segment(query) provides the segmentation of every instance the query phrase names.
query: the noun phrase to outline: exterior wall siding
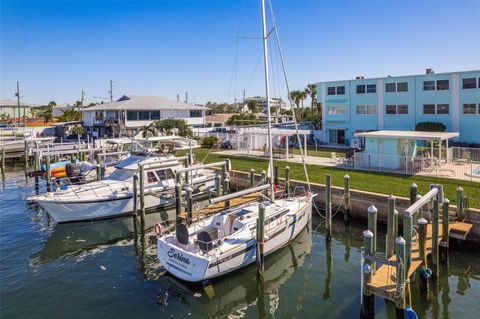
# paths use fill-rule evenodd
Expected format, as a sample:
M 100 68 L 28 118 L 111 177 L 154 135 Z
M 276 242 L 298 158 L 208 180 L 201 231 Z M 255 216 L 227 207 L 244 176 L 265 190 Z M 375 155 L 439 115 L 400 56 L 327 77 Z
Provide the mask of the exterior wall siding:
M 317 97 L 318 103 L 322 103 L 323 109 L 322 132 L 323 142 L 329 143 L 330 139 L 330 130 L 345 130 L 345 144 L 350 145 L 354 133 L 359 131 L 380 130 L 414 130 L 417 123 L 426 121 L 443 123 L 448 131 L 459 132 L 460 134 L 458 141 L 470 143 L 480 143 L 480 110 L 475 114 L 463 114 L 463 104 L 470 103 L 480 104 L 480 70 L 460 72 L 379 78 L 369 79 L 360 79 L 345 81 L 317 82 Z M 448 114 L 424 114 L 424 104 L 448 104 L 449 108 Z M 387 114 L 386 105 L 408 105 L 408 114 Z M 357 114 L 357 105 L 375 105 L 375 114 Z M 357 85 L 372 85 L 376 83 L 376 93 L 357 93 Z M 407 83 L 409 89 L 405 92 L 398 92 L 398 85 L 395 92 L 387 92 L 387 84 L 390 88 L 395 84 L 391 83 Z M 477 85 L 476 89 L 463 89 L 463 82 L 464 78 L 477 78 Z M 336 86 L 345 86 L 345 95 L 328 95 L 328 88 Z M 347 108 L 345 114 L 329 114 L 329 106 L 343 105 Z M 443 90 L 437 90 L 437 81 L 448 80 L 448 88 Z M 424 81 L 434 81 L 435 85 L 434 90 L 424 89 Z

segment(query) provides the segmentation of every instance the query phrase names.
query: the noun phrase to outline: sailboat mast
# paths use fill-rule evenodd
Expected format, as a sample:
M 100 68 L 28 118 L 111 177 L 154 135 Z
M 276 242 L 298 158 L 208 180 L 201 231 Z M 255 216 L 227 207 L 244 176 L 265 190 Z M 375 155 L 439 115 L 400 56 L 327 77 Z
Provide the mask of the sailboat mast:
M 273 149 L 272 145 L 271 122 L 270 100 L 269 87 L 268 57 L 267 35 L 266 26 L 265 0 L 261 0 L 262 19 L 263 35 L 264 66 L 265 79 L 265 83 L 267 111 L 267 121 L 268 135 L 267 139 L 269 156 L 269 161 L 268 174 L 270 181 L 271 188 L 270 192 L 270 196 L 272 201 L 274 200 L 274 192 L 273 161 Z

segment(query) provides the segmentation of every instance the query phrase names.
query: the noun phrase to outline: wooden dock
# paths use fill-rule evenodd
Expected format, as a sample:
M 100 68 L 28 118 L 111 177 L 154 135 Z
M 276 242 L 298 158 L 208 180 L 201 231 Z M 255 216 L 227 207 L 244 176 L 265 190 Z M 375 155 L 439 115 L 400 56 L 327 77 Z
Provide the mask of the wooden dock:
M 370 292 L 378 296 L 394 302 L 396 302 L 396 280 L 397 276 L 396 271 L 396 254 L 387 260 L 392 264 L 383 264 L 373 274 L 371 282 L 367 285 Z M 419 252 L 419 244 L 417 239 L 412 242 L 412 254 L 410 267 L 407 274 L 407 278 L 410 278 L 413 274 L 416 271 L 421 267 L 422 263 Z M 449 225 L 450 237 L 464 239 L 472 227 L 472 224 L 457 222 Z M 427 231 L 426 246 L 427 254 L 431 254 L 432 250 L 432 224 L 427 224 Z M 439 232 L 439 240 L 441 239 L 441 235 Z

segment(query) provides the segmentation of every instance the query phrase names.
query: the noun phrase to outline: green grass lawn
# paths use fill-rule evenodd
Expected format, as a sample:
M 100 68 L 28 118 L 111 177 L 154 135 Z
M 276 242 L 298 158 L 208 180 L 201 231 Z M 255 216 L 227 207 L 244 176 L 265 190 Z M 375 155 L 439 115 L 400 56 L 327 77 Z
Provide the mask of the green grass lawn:
M 419 193 L 424 194 L 429 190 L 429 184 L 434 183 L 443 185 L 446 195 L 451 203 L 456 203 L 456 188 L 459 186 L 463 187 L 465 195 L 469 197 L 469 203 L 470 207 L 480 208 L 480 184 L 472 182 L 462 181 L 444 178 L 437 178 L 421 176 L 413 176 L 343 169 L 313 165 L 308 165 L 308 171 L 311 182 L 318 183 L 324 183 L 326 174 L 332 175 L 332 185 L 343 187 L 343 176 L 347 173 L 350 177 L 350 188 L 355 189 L 407 197 L 409 196 L 409 187 L 414 181 L 418 186 Z M 233 170 L 248 171 L 253 167 L 258 173 L 267 169 L 268 161 L 263 159 L 230 156 Z M 293 179 L 301 180 L 305 180 L 302 164 L 280 161 L 275 161 L 274 165 L 279 166 L 280 177 L 283 177 L 284 172 L 283 168 L 287 165 L 291 168 L 291 175 Z M 221 161 L 227 158 L 223 155 L 215 154 L 213 149 L 205 159 L 205 163 Z M 196 160 L 203 161 L 209 150 L 200 148 L 194 150 Z

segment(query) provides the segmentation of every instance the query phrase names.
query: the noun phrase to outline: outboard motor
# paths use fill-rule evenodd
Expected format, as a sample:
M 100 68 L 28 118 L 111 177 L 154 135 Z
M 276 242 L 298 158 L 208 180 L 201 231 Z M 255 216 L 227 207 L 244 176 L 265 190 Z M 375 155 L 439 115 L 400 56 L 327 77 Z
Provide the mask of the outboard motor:
M 65 169 L 67 177 L 69 178 L 72 184 L 80 184 L 85 183 L 85 179 L 84 178 L 81 174 L 81 168 L 80 164 L 76 163 L 69 163 L 71 164 L 66 164 Z
M 204 230 L 200 231 L 197 235 L 198 245 L 200 249 L 204 252 L 207 252 L 213 249 L 214 245 L 213 244 L 214 241 L 218 239 L 218 235 L 219 231 L 216 227 L 209 227 Z

